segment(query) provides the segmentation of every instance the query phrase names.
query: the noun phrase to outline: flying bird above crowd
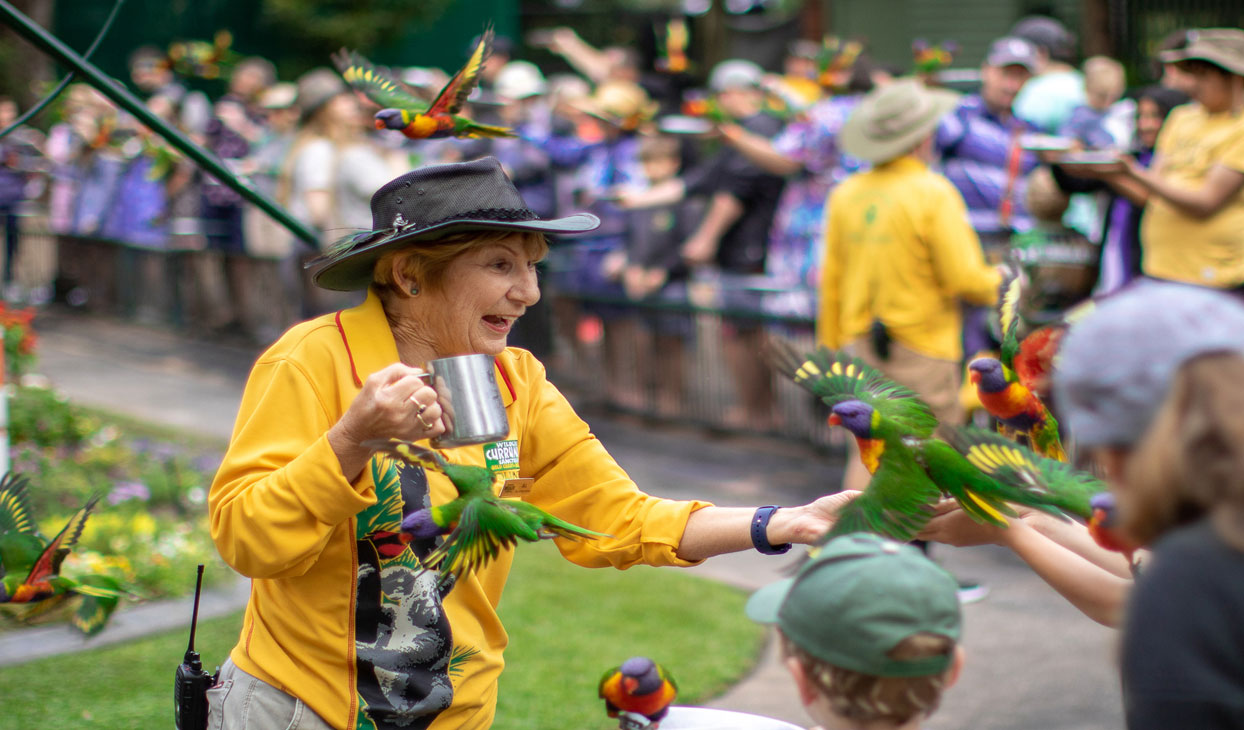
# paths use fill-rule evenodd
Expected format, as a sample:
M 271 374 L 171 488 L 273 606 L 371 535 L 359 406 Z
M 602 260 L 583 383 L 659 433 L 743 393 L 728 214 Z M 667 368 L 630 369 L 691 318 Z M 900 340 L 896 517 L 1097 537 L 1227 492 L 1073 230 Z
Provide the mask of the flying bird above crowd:
M 376 128 L 395 130 L 412 139 L 427 139 L 447 137 L 511 137 L 516 135 L 508 128 L 478 123 L 460 113 L 470 94 L 477 86 L 481 69 L 490 49 L 494 31 L 488 29 L 481 37 L 467 62 L 440 91 L 431 103 L 422 100 L 406 89 L 404 85 L 380 70 L 358 52 L 344 49 L 332 56 L 334 65 L 347 83 L 381 108 L 374 116 Z

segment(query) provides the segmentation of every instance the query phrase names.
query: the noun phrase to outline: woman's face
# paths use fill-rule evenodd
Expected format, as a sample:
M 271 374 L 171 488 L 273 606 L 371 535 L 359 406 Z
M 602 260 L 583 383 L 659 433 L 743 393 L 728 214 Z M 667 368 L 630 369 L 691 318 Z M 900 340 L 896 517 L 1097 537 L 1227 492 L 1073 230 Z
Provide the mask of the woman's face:
M 1235 76 L 1205 63 L 1185 63 L 1180 68 L 1187 70 L 1192 78 L 1190 95 L 1208 111 L 1214 113 L 1230 110 L 1234 101 Z
M 514 322 L 540 298 L 536 274 L 536 260 L 528 254 L 522 234 L 516 234 L 494 243 L 469 250 L 452 261 L 447 268 L 440 286 L 426 292 L 427 298 L 416 315 L 440 356 L 479 353 L 497 355 L 503 351 Z
M 1161 109 L 1157 103 L 1151 99 L 1141 98 L 1137 105 L 1137 136 L 1142 147 L 1149 149 L 1155 147 L 1158 134 L 1164 122 L 1164 118 Z

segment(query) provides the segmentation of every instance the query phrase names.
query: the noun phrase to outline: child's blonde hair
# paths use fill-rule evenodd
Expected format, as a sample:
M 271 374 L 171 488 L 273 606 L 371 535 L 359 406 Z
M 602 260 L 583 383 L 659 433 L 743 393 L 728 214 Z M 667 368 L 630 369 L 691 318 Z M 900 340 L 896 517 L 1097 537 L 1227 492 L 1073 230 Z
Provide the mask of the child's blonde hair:
M 914 718 L 928 716 L 936 711 L 951 670 L 935 675 L 912 677 L 882 677 L 865 674 L 830 664 L 806 652 L 779 631 L 783 653 L 799 661 L 806 675 L 819 694 L 825 698 L 834 714 L 859 723 L 885 722 L 901 726 Z M 887 654 L 893 660 L 909 660 L 954 654 L 956 644 L 950 637 L 931 633 L 918 633 L 904 639 Z
M 1083 65 L 1086 93 L 1090 95 L 1097 94 L 1113 103 L 1121 97 L 1126 89 L 1126 74 L 1123 65 L 1117 60 L 1104 56 L 1094 56 L 1087 59 Z

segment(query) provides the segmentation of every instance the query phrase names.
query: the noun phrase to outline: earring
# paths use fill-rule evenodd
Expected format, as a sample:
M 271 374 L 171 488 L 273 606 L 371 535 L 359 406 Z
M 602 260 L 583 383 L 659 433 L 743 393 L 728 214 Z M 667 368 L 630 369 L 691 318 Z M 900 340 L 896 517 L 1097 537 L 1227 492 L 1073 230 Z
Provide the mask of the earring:
M 419 290 L 418 286 L 414 285 L 412 285 L 409 291 L 412 296 L 416 296 L 418 295 L 420 290 Z

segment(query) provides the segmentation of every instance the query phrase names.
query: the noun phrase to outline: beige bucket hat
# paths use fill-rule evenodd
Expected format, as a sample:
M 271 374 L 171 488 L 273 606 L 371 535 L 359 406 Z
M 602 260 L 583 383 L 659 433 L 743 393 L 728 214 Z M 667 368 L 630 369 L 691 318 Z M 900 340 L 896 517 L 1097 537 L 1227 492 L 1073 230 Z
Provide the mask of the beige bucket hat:
M 1188 42 L 1185 47 L 1161 53 L 1159 58 L 1164 64 L 1187 60 L 1202 60 L 1220 67 L 1236 75 L 1244 76 L 1244 30 L 1236 28 L 1207 28 L 1188 31 Z
M 635 129 L 643 122 L 652 118 L 656 113 L 658 104 L 650 99 L 644 89 L 637 84 L 626 81 L 614 80 L 601 83 L 590 96 L 571 102 L 574 106 L 580 110 L 624 129 Z
M 956 106 L 960 95 L 945 90 L 928 88 L 918 80 L 908 78 L 898 80 L 876 89 L 865 96 L 847 119 L 840 133 L 839 144 L 846 153 L 864 160 L 878 164 L 891 160 L 913 149 L 923 138 L 934 130 L 941 117 Z

